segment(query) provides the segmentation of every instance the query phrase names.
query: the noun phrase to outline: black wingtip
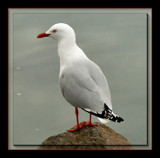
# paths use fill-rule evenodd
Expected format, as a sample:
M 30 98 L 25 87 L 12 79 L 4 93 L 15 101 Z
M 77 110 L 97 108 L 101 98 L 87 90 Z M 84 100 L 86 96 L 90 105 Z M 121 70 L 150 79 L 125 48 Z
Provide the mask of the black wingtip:
M 119 123 L 124 121 L 124 119 L 118 116 L 119 117 L 116 117 L 117 122 Z
M 110 120 L 114 122 L 118 122 L 119 123 L 124 121 L 124 119 L 118 116 L 114 116 L 112 113 L 112 116 L 108 118 Z
M 102 113 L 97 113 L 99 112 L 96 113 L 89 110 L 89 112 L 87 109 L 83 109 L 83 108 L 81 109 L 87 112 L 100 118 L 107 119 L 108 119 L 114 122 L 118 122 L 119 123 L 124 121 L 124 119 L 114 114 L 110 108 L 104 103 L 104 111 L 103 109 Z

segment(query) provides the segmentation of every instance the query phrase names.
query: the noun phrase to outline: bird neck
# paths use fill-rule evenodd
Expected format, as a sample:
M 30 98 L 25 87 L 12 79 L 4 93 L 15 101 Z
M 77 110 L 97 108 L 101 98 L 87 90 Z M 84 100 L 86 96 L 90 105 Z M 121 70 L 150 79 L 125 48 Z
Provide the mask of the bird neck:
M 75 40 L 70 40 L 64 39 L 60 41 L 58 41 L 58 53 L 60 60 L 60 66 L 64 66 L 72 64 L 72 63 L 81 59 L 87 58 L 87 57 L 84 53 L 77 45 Z
M 58 40 L 58 53 L 61 51 L 71 49 L 75 44 L 76 46 L 76 42 L 74 38 L 64 38 L 66 39 L 62 39 Z

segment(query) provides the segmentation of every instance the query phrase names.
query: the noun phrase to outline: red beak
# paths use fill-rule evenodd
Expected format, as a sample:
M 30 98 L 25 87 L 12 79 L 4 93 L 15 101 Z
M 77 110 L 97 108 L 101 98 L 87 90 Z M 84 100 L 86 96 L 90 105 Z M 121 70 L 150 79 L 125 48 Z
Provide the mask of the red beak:
M 37 38 L 41 38 L 46 37 L 50 35 L 52 34 L 50 34 L 42 33 L 38 35 Z

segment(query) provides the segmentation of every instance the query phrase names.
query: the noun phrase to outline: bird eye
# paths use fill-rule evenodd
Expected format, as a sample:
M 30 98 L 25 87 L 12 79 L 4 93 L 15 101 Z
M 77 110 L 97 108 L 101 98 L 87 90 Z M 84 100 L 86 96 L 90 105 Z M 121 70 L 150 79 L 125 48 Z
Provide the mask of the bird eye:
M 51 31 L 55 33 L 58 31 L 56 30 Z

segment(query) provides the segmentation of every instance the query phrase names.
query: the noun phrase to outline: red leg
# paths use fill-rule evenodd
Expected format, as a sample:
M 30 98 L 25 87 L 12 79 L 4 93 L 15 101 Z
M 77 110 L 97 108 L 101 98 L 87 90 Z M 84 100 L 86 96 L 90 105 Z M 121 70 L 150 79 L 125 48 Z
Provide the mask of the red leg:
M 84 126 L 85 122 L 83 122 L 79 124 L 79 120 L 78 115 L 79 115 L 78 108 L 75 108 L 75 112 L 77 121 L 77 125 L 76 125 L 70 129 L 66 130 L 72 132 L 79 130 Z
M 92 115 L 90 113 L 90 120 L 85 123 L 85 126 L 98 126 L 98 124 L 91 122 L 91 117 Z

